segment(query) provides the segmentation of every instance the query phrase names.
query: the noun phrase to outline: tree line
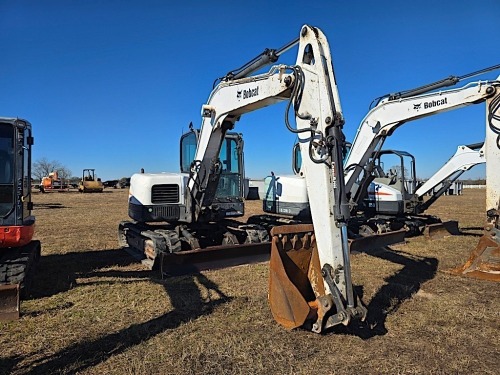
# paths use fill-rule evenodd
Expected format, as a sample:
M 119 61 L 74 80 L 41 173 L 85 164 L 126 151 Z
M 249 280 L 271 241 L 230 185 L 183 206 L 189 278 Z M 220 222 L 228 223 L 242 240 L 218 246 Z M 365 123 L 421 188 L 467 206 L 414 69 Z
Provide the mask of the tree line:
M 65 180 L 69 183 L 79 183 L 81 179 L 81 176 L 72 176 L 72 171 L 62 163 L 56 160 L 49 160 L 44 157 L 39 159 L 33 163 L 32 168 L 31 174 L 34 181 L 41 183 L 43 177 L 47 177 L 50 173 L 57 172 L 59 178 Z M 123 177 L 115 182 L 120 182 L 123 184 L 126 182 L 127 178 Z
M 35 180 L 41 181 L 43 177 L 47 177 L 50 173 L 57 172 L 59 178 L 64 179 L 70 181 L 76 180 L 77 182 L 81 179 L 80 177 L 72 176 L 72 171 L 60 162 L 56 160 L 49 161 L 47 158 L 43 157 L 33 163 L 32 168 L 32 178 Z

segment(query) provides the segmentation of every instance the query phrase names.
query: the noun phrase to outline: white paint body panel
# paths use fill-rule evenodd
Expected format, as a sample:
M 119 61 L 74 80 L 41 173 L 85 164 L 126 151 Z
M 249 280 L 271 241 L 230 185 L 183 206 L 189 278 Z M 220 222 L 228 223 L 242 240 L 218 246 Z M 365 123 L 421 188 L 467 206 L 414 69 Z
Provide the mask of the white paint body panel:
M 136 204 L 147 205 L 155 205 L 151 201 L 151 188 L 153 185 L 168 184 L 175 184 L 179 186 L 179 200 L 178 204 L 184 204 L 185 200 L 184 196 L 185 192 L 185 188 L 188 178 L 188 174 L 174 173 L 168 173 L 157 173 L 153 174 L 139 173 L 132 175 L 131 178 L 129 193 L 129 202 Z

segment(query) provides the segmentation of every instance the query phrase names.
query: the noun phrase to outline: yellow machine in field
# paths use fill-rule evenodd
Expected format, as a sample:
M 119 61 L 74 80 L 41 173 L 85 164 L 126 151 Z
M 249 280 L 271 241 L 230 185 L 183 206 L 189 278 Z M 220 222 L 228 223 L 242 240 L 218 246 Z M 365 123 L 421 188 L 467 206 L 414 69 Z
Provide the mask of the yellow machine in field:
M 98 192 L 101 193 L 103 192 L 104 186 L 100 178 L 95 178 L 95 169 L 84 169 L 83 172 L 82 179 L 79 184 L 78 188 L 79 192 L 84 193 Z

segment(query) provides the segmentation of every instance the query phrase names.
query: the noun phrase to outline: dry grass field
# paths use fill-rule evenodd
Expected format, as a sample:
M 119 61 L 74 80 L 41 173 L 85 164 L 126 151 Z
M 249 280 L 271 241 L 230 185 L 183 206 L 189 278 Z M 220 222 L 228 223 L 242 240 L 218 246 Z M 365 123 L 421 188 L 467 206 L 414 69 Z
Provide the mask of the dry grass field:
M 42 255 L 31 299 L 21 302 L 22 316 L 19 321 L 0 323 L 0 374 L 386 374 L 498 374 L 500 366 L 500 284 L 452 276 L 440 271 L 462 264 L 478 240 L 483 221 L 485 195 L 483 190 L 466 190 L 462 196 L 443 196 L 430 211 L 444 219 L 457 219 L 464 235 L 429 241 L 422 237 L 409 239 L 408 243 L 352 256 L 352 270 L 355 286 L 369 310 L 367 323 L 318 335 L 302 330 L 286 331 L 274 322 L 267 304 L 268 264 L 263 263 L 162 280 L 159 274 L 146 271 L 117 245 L 117 228 L 119 221 L 127 219 L 127 190 L 106 190 L 101 194 L 56 193 L 38 194 L 34 197 L 38 239 L 42 241 Z M 249 201 L 247 209 L 258 211 L 260 201 Z

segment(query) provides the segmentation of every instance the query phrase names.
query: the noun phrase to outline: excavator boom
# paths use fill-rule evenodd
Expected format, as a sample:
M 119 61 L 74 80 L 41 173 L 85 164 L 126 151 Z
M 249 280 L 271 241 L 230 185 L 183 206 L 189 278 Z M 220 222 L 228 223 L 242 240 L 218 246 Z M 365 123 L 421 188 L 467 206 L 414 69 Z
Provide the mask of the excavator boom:
M 349 216 L 342 165 L 343 136 L 342 132 L 343 118 L 328 43 L 322 32 L 315 27 L 305 26 L 301 29 L 296 64 L 291 66 L 282 65 L 271 68 L 269 73 L 255 76 L 223 81 L 214 89 L 207 104 L 202 109 L 203 122 L 195 156 L 188 183 L 189 195 L 193 202 L 195 222 L 201 219 L 210 211 L 219 172 L 218 157 L 221 142 L 227 130 L 232 129 L 243 114 L 288 99 L 287 128 L 299 136 L 307 188 L 310 199 L 313 227 L 301 228 L 290 226 L 274 228 L 271 234 L 275 236 L 272 241 L 270 267 L 270 287 L 269 298 L 272 312 L 277 320 L 286 326 L 302 326 L 309 322 L 312 330 L 317 332 L 339 323 L 347 324 L 354 317 L 364 317 L 365 313 L 358 303 L 352 287 L 347 234 L 347 223 Z M 288 122 L 288 111 L 294 111 L 295 127 Z M 284 304 L 290 307 L 286 312 L 280 307 Z M 289 242 L 296 245 L 288 248 Z
M 464 145 L 458 146 L 456 153 L 431 177 L 414 192 L 417 197 L 421 197 L 435 189 L 441 184 L 442 185 L 437 191 L 433 192 L 430 198 L 424 203 L 419 206 L 419 211 L 422 212 L 428 209 L 440 196 L 446 192 L 453 182 L 457 180 L 462 174 L 478 164 L 486 163 L 484 148 L 484 143 L 472 145 Z
M 365 117 L 362 121 L 345 162 L 346 176 L 346 186 L 349 192 L 366 167 L 370 159 L 381 149 L 386 138 L 392 134 L 398 127 L 407 122 L 439 113 L 486 101 L 495 94 L 500 84 L 500 80 L 491 81 L 484 81 L 472 82 L 458 88 L 395 99 L 388 97 L 378 103 Z

